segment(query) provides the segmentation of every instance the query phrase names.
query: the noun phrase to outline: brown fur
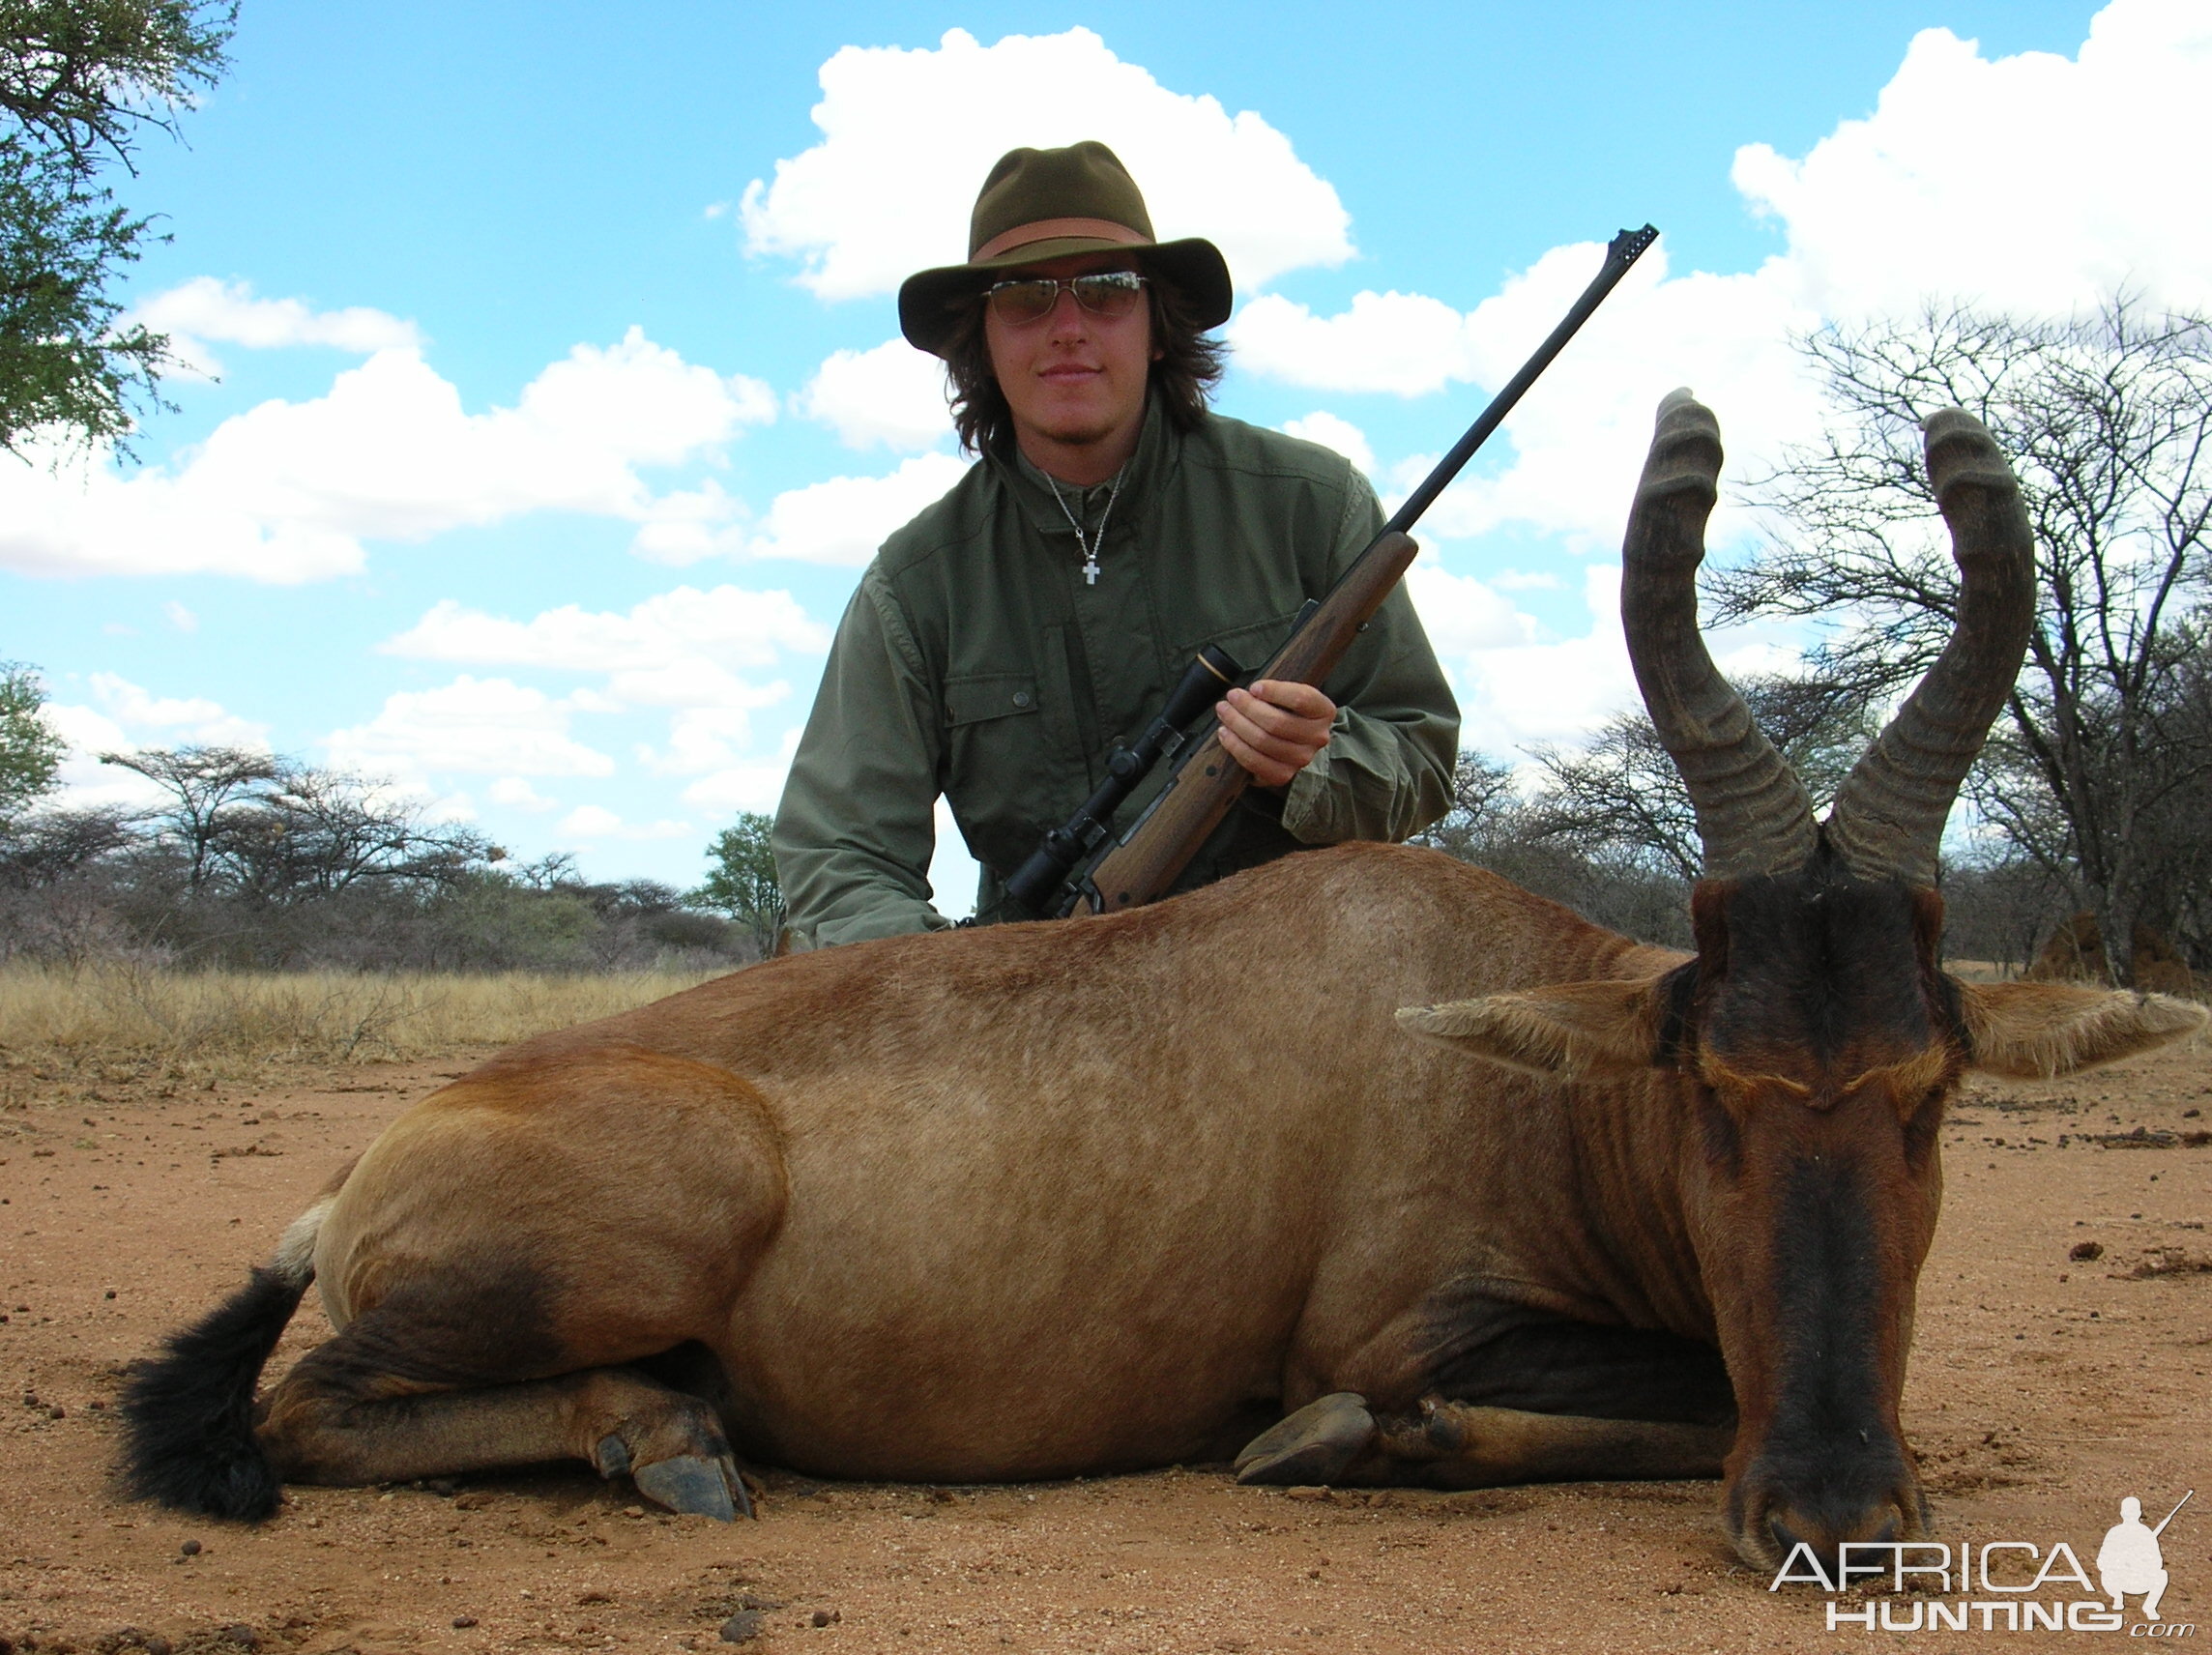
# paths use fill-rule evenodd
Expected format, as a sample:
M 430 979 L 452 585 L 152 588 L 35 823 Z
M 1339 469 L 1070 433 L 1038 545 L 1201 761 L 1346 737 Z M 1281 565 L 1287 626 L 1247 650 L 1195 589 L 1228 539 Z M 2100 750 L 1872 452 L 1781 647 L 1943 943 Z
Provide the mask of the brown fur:
M 1703 908 L 1704 948 L 1723 965 L 1681 1028 L 1679 956 L 1638 947 L 1500 880 L 1427 851 L 1363 844 L 1302 855 L 1162 905 L 1109 917 L 910 938 L 777 959 L 634 1012 L 518 1046 L 415 1107 L 364 1154 L 321 1223 L 313 1263 L 338 1339 L 299 1365 L 266 1399 L 263 1440 L 289 1475 L 352 1481 L 576 1454 L 611 1471 L 657 1455 L 719 1456 L 718 1424 L 637 1367 L 678 1347 L 702 1346 L 719 1364 L 719 1421 L 740 1452 L 818 1474 L 962 1481 L 1088 1473 L 1227 1454 L 1260 1418 L 1345 1390 L 1373 1409 L 1375 1445 L 1346 1478 L 1437 1482 L 1716 1469 L 1728 1430 L 1465 1407 L 1432 1389 L 1439 1292 L 1720 1344 L 1739 1399 L 1733 1483 L 1759 1485 L 1758 1447 L 1790 1385 L 1763 1254 L 1795 1160 L 1846 1152 L 1865 1159 L 1871 1206 L 1910 1216 L 1885 1238 L 1877 1367 L 1901 1380 L 1914 1274 L 1939 1192 L 1901 1137 L 1931 1048 L 1954 1079 L 1965 1054 L 1947 1035 L 1873 1030 L 1814 1060 L 1788 1060 L 1788 1039 L 1729 1044 L 1731 985 L 1758 977 L 1723 904 Z M 1468 1048 L 1404 1037 L 1394 1013 L 1475 994 L 1455 1015 Z M 1762 1528 L 1742 1517 L 1737 1544 L 1761 1555 Z
M 315 1263 L 327 1308 L 341 1327 L 420 1272 L 480 1273 L 523 1257 L 562 1285 L 556 1330 L 576 1368 L 626 1362 L 690 1339 L 713 1347 L 730 1374 L 732 1429 L 745 1451 L 820 1473 L 930 1478 L 1035 1476 L 1160 1463 L 1214 1451 L 1258 1409 L 1305 1400 L 1327 1370 L 1377 1367 L 1364 1305 L 1412 1311 L 1440 1276 L 1502 1254 L 1513 1174 L 1488 1147 L 1533 1109 L 1555 1142 L 1563 1123 L 1556 1092 L 1396 1034 L 1395 1008 L 1442 992 L 1605 974 L 1632 946 L 1492 876 L 1420 851 L 1361 845 L 1299 857 L 1172 903 L 1110 918 L 908 939 L 778 959 L 634 1013 L 519 1046 L 409 1112 L 364 1156 L 323 1227 Z M 1290 961 L 1326 992 L 1252 992 L 1254 960 Z

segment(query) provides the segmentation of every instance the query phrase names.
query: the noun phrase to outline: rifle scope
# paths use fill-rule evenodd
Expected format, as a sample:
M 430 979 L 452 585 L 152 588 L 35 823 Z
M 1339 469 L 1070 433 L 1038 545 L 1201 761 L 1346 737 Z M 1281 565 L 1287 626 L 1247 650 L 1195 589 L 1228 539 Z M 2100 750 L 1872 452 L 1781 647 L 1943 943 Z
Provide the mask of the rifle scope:
M 1004 886 L 1005 892 L 1028 909 L 1042 911 L 1077 863 L 1110 832 L 1113 817 L 1131 792 L 1162 757 L 1171 756 L 1186 742 L 1185 727 L 1209 708 L 1240 676 L 1242 668 L 1221 649 L 1208 644 L 1194 658 L 1162 711 L 1134 744 L 1115 746 L 1106 760 L 1107 777 L 1065 825 L 1049 830 L 1037 849 Z

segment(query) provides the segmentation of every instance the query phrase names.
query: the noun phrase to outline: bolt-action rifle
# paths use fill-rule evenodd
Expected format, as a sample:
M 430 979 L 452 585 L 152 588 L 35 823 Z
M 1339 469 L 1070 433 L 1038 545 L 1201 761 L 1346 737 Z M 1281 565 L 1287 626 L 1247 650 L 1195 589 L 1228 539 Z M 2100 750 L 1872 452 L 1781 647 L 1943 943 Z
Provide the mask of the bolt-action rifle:
M 1210 645 L 1193 661 L 1164 709 L 1136 742 L 1111 751 L 1105 780 L 1067 823 L 1052 831 L 1005 886 L 1008 894 L 1033 911 L 1064 916 L 1078 912 L 1111 912 L 1151 902 L 1164 893 L 1243 792 L 1252 776 L 1223 748 L 1217 727 L 1196 736 L 1187 730 L 1231 686 L 1248 682 L 1237 663 Z M 1307 602 L 1278 652 L 1251 681 L 1297 682 L 1320 687 L 1402 577 L 1418 551 L 1408 532 L 1659 234 L 1648 224 L 1614 237 L 1603 268 L 1549 335 L 1324 597 Z M 1126 833 L 1113 837 L 1113 815 L 1163 756 L 1177 761 L 1165 786 Z

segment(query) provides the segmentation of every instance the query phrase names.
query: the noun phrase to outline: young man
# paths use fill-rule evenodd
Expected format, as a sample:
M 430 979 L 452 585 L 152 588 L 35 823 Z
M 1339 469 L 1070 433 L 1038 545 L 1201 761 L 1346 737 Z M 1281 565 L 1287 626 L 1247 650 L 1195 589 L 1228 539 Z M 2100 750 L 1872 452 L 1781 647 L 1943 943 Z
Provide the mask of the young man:
M 888 539 L 847 608 L 783 795 L 772 840 L 795 945 L 802 948 L 946 926 L 929 902 L 935 800 L 943 795 L 983 872 L 975 912 L 982 922 L 1023 917 L 1001 885 L 1097 785 L 1111 748 L 1143 733 L 1200 647 L 1213 642 L 1249 670 L 1269 658 L 1306 599 L 1322 595 L 1380 529 L 1382 514 L 1365 479 L 1334 452 L 1208 412 L 1222 347 L 1204 334 L 1231 314 L 1231 280 L 1218 249 L 1200 238 L 1158 245 L 1137 187 L 1110 149 L 1095 143 L 1009 153 L 992 169 L 973 213 L 968 263 L 920 273 L 901 287 L 899 315 L 908 340 L 946 360 L 956 426 L 979 461 L 950 492 Z M 1218 710 L 1225 746 L 1256 782 L 1178 882 L 1185 889 L 1300 848 L 1353 838 L 1404 839 L 1446 811 L 1456 750 L 1458 712 L 1404 590 L 1394 593 L 1324 688 L 1264 682 L 1230 691 Z M 1130 822 L 1164 781 L 1164 765 L 1123 809 Z

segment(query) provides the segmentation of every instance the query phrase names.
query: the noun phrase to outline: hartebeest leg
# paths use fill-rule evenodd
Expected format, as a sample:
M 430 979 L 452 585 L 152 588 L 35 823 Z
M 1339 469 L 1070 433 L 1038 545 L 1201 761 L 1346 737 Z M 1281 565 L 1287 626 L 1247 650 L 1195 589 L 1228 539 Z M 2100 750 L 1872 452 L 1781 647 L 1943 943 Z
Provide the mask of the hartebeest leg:
M 1251 1442 L 1236 1462 L 1240 1481 L 1275 1483 L 1409 1484 L 1462 1489 L 1552 1479 L 1716 1477 L 1735 1436 L 1733 1396 L 1726 1365 L 1710 1344 L 1657 1330 L 1586 1322 L 1499 1296 L 1487 1287 L 1450 1284 L 1336 1370 L 1341 1383 L 1365 1371 L 1397 1374 L 1407 1363 L 1402 1340 L 1420 1339 L 1428 1379 L 1417 1407 L 1374 1410 L 1359 1390 L 1342 1390 L 1310 1403 Z
M 718 1416 L 709 1402 L 648 1377 L 637 1366 L 726 1332 L 731 1304 L 781 1219 L 784 1180 L 777 1135 L 756 1093 L 735 1075 L 696 1062 L 626 1049 L 486 1067 L 425 1102 L 383 1136 L 333 1200 L 314 1242 L 315 1266 L 338 1335 L 302 1359 L 267 1395 L 256 1432 L 281 1477 L 352 1484 L 572 1458 L 633 1480 L 642 1494 L 675 1510 L 729 1518 L 749 1505 Z
M 447 1472 L 502 1468 L 566 1459 L 587 1460 L 605 1477 L 630 1474 L 642 1494 L 673 1510 L 729 1520 L 751 1507 L 715 1412 L 705 1403 L 625 1369 L 597 1369 L 527 1382 L 448 1391 L 368 1395 L 309 1356 L 270 1394 L 258 1434 L 285 1480 L 346 1485 L 399 1481 Z
M 1238 1481 L 1249 1484 L 1321 1484 L 1467 1489 L 1543 1481 L 1596 1479 L 1660 1479 L 1718 1476 L 1734 1436 L 1734 1427 L 1551 1414 L 1427 1398 L 1416 1412 L 1378 1419 L 1355 1393 L 1334 1393 L 1305 1407 L 1252 1441 L 1236 1461 Z
M 1735 1434 L 1734 1427 L 1542 1413 L 1428 1398 L 1413 1416 L 1382 1421 L 1363 1457 L 1347 1467 L 1340 1480 L 1355 1484 L 1400 1484 L 1459 1489 L 1562 1480 L 1710 1478 L 1719 1476 Z

